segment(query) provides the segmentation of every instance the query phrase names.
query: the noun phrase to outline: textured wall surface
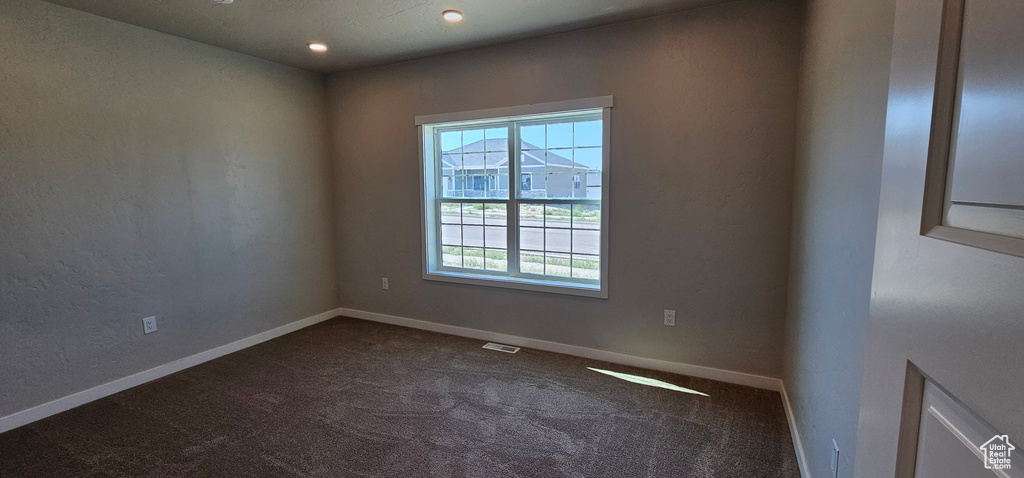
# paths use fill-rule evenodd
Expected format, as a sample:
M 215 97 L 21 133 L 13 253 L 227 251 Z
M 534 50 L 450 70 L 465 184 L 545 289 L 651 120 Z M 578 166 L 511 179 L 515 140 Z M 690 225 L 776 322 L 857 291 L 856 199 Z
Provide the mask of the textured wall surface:
M 829 476 L 833 437 L 841 451 L 840 477 L 851 476 L 857 434 L 861 378 L 868 321 L 880 181 L 894 7 L 894 0 L 811 0 L 807 5 L 800 97 L 800 123 L 795 170 L 792 261 L 784 379 L 808 463 L 808 471 L 814 476 Z
M 0 417 L 336 307 L 337 289 L 333 242 L 331 168 L 326 149 L 325 87 L 321 76 L 33 0 L 0 0 L 0 307 Z M 144 336 L 140 318 L 158 315 L 159 332 Z
M 335 160 L 341 304 L 347 307 L 655 358 L 772 376 L 780 375 L 789 245 L 801 5 L 795 2 L 749 0 L 616 25 L 334 75 L 329 78 L 332 151 Z M 611 131 L 609 299 L 605 300 L 426 281 L 422 279 L 418 142 L 413 116 L 600 96 L 615 95 Z M 677 328 L 662 326 L 662 309 L 677 309 Z M 390 278 L 390 291 L 381 291 L 380 277 Z

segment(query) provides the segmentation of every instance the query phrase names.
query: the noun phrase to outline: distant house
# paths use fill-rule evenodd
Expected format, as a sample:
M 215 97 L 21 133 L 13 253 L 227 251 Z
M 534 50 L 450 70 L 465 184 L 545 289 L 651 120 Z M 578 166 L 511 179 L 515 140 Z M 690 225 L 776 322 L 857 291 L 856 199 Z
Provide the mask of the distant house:
M 503 138 L 482 140 L 457 148 L 442 152 L 442 186 L 446 197 L 484 198 L 489 197 L 505 197 L 509 189 L 509 164 L 508 141 Z M 600 173 L 550 150 L 544 149 L 523 141 L 520 148 L 524 158 L 521 164 L 521 189 L 523 197 L 553 197 L 572 198 L 588 197 L 588 190 L 601 187 Z M 598 189 L 595 197 L 601 197 Z M 588 188 L 588 181 L 594 185 Z

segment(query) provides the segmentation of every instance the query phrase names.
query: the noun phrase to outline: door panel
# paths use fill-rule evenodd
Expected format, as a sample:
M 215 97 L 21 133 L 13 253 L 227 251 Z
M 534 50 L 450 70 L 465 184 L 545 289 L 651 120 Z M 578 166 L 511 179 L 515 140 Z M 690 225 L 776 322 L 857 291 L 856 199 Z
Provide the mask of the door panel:
M 986 469 L 983 463 L 983 453 L 979 447 L 998 433 L 973 413 L 930 380 L 926 380 L 924 386 L 916 456 L 915 477 L 926 478 L 1016 478 L 1019 474 L 1009 474 L 1017 470 L 1010 469 L 1006 471 Z
M 950 142 L 949 179 L 944 225 L 1024 238 L 1024 47 L 1024 2 L 1017 0 L 965 0 L 963 4 L 956 70 L 948 72 L 957 78 Z M 947 7 L 946 16 L 957 14 Z
M 958 202 L 1004 205 L 1024 207 L 1024 48 L 1024 2 L 1017 0 L 965 0 L 963 17 L 956 120 L 952 167 L 951 201 Z

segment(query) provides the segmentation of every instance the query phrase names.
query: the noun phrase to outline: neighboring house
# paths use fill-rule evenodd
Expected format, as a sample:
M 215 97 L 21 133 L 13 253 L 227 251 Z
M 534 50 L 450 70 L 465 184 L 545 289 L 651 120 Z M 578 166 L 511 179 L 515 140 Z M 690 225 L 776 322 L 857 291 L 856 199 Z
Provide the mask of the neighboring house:
M 487 197 L 506 197 L 509 187 L 509 156 L 507 139 L 488 139 L 479 141 L 457 148 L 442 152 L 442 186 L 446 197 L 482 198 Z M 522 197 L 550 197 L 573 198 L 588 197 L 588 178 L 598 189 L 601 184 L 599 171 L 592 171 L 586 166 L 553 152 L 523 141 L 520 148 L 524 158 L 521 164 L 521 185 Z

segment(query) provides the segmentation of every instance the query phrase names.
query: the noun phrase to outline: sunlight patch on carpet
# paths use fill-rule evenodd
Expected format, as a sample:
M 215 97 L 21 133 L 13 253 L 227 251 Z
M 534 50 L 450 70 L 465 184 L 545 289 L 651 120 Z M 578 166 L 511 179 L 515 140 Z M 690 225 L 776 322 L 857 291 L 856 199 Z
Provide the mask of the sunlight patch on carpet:
M 708 394 L 682 387 L 656 379 L 599 369 L 591 367 L 586 367 L 590 370 L 604 374 L 630 382 L 649 386 L 704 396 L 709 396 Z

